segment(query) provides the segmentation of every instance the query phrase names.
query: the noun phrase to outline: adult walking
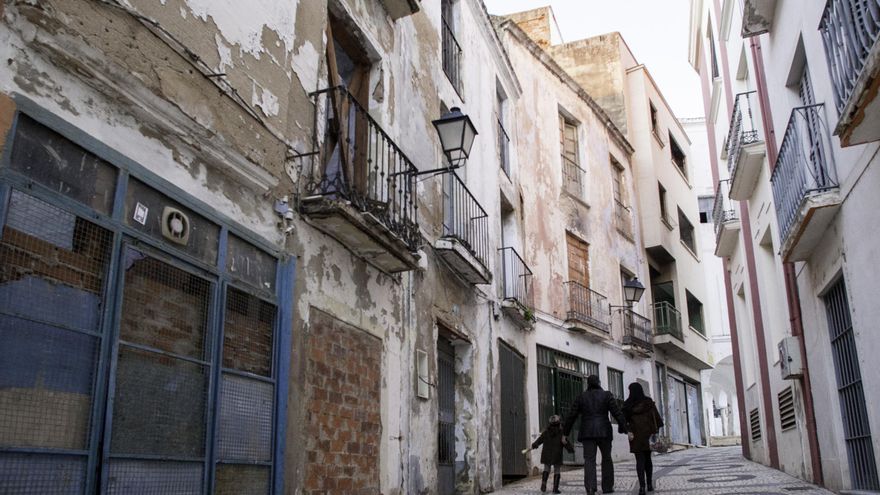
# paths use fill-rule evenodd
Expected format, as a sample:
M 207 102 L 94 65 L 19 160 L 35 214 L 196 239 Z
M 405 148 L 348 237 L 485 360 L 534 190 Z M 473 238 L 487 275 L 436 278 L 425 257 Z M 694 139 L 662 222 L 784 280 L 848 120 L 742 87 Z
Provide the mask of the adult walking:
M 627 433 L 625 418 L 613 395 L 601 388 L 599 377 L 591 374 L 587 379 L 588 388 L 578 396 L 571 407 L 563 429 L 564 433 L 567 437 L 576 421 L 580 416 L 580 427 L 578 437 L 584 448 L 584 482 L 587 495 L 595 495 L 597 488 L 596 457 L 597 449 L 601 452 L 602 494 L 613 493 L 614 479 L 614 470 L 611 455 L 613 432 L 609 414 L 617 420 L 619 433 Z
M 651 457 L 650 437 L 658 433 L 663 424 L 662 418 L 653 400 L 645 394 L 642 386 L 638 383 L 631 383 L 628 388 L 630 394 L 624 403 L 623 412 L 626 419 L 629 433 L 630 452 L 635 455 L 637 473 L 639 484 L 639 495 L 645 495 L 646 491 L 654 491 L 653 482 L 653 469 Z

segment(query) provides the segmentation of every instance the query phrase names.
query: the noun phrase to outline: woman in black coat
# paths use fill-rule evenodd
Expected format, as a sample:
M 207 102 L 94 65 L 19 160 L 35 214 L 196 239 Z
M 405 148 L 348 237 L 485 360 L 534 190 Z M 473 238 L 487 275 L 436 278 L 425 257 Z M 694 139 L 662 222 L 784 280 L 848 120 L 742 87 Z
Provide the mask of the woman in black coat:
M 554 415 L 549 418 L 549 425 L 533 443 L 530 448 L 535 449 L 543 444 L 543 447 L 540 460 L 544 467 L 542 478 L 541 491 L 545 493 L 551 466 L 554 468 L 554 484 L 553 493 L 560 493 L 559 488 L 560 480 L 561 476 L 560 472 L 563 461 L 563 447 L 570 452 L 575 452 L 563 433 L 561 425 L 561 419 L 559 415 Z
M 653 400 L 645 395 L 643 388 L 639 383 L 630 383 L 629 388 L 629 396 L 624 403 L 623 412 L 627 422 L 627 428 L 629 432 L 630 451 L 635 455 L 638 480 L 640 485 L 639 494 L 644 495 L 647 487 L 647 491 L 653 491 L 653 468 L 651 458 L 650 437 L 658 432 L 663 425 L 662 419 Z

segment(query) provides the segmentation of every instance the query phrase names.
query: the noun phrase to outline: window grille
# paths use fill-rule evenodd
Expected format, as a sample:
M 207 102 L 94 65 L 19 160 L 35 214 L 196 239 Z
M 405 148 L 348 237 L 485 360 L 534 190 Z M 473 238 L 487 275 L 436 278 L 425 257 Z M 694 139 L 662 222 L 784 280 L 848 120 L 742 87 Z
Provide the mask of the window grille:
M 780 423 L 782 431 L 786 431 L 795 428 L 797 424 L 794 403 L 793 391 L 792 387 L 789 387 L 778 394 L 778 403 L 780 418 Z
M 607 373 L 608 371 L 608 390 L 617 400 L 625 400 L 624 375 L 622 371 L 608 367 Z

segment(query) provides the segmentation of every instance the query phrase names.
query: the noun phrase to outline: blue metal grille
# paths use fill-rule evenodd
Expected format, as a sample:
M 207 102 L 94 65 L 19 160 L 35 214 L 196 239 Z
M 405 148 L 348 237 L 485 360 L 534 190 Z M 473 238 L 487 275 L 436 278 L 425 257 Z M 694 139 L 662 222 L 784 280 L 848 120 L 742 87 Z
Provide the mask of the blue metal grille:
M 107 495 L 195 495 L 203 493 L 203 464 L 194 462 L 184 462 L 116 459 L 112 459 L 109 464 L 109 480 L 107 488 Z
M 78 494 L 82 493 L 85 485 L 86 457 L 71 456 L 7 453 L 0 453 L 0 493 L 7 495 L 59 495 Z

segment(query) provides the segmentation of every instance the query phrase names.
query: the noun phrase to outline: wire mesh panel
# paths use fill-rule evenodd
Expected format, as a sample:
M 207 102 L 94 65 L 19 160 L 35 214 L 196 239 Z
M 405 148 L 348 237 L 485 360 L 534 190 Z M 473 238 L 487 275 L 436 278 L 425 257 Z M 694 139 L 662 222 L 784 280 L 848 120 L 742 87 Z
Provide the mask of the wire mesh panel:
M 70 456 L 10 453 L 0 453 L 0 493 L 7 495 L 55 495 L 82 494 L 85 486 L 86 457 Z
M 114 459 L 109 463 L 109 480 L 106 493 L 110 495 L 197 495 L 202 493 L 203 477 L 203 464 L 199 462 L 159 461 L 148 460 Z
M 230 287 L 227 294 L 224 330 L 223 367 L 233 369 L 271 378 L 271 368 L 273 352 L 273 333 L 276 309 L 273 305 L 238 289 Z
M 216 469 L 216 475 L 214 495 L 264 495 L 269 493 L 271 472 L 269 466 L 251 465 L 243 465 L 219 464 Z
M 218 444 L 220 461 L 271 461 L 273 396 L 274 388 L 272 384 L 230 374 L 224 374 L 221 385 L 221 395 L 219 407 L 219 418 L 220 423 Z
M 125 272 L 119 334 L 120 342 L 115 373 L 109 467 L 109 493 L 144 493 L 169 494 L 200 493 L 204 467 L 210 366 L 205 355 L 211 350 L 206 333 L 212 288 L 211 282 L 129 247 L 125 249 L 122 261 Z
M 0 489 L 0 493 L 80 493 L 84 482 L 90 435 L 90 423 L 100 339 L 101 305 L 112 237 L 110 232 L 27 194 L 13 190 L 9 198 L 7 218 L 0 241 L 0 382 L 0 452 L 13 448 L 17 450 L 40 449 L 41 455 L 0 453 Z M 52 450 L 65 450 L 54 456 Z

